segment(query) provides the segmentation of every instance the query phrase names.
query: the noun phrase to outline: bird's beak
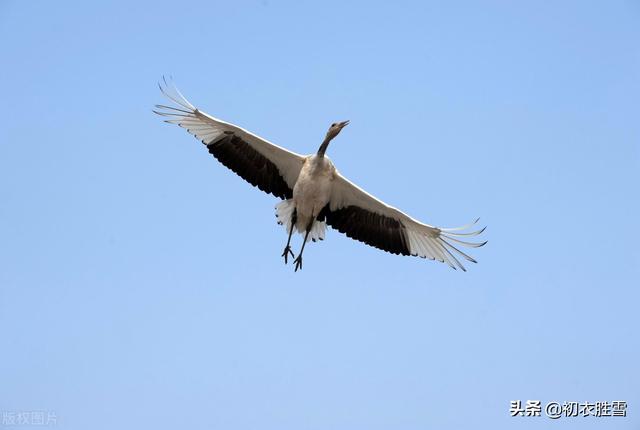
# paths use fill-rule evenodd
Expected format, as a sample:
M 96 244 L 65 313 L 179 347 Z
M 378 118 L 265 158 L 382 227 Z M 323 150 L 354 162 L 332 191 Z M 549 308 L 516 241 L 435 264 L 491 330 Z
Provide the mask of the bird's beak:
M 340 123 L 339 124 L 339 125 L 341 129 L 348 125 L 350 121 L 348 120 L 344 121 Z

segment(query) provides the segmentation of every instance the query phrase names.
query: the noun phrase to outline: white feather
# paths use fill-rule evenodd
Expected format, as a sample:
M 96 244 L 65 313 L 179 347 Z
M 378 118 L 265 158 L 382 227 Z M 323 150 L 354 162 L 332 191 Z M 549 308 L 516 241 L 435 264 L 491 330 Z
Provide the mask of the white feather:
M 275 207 L 276 211 L 276 216 L 278 220 L 278 224 L 283 225 L 287 234 L 291 231 L 291 223 L 293 212 L 295 208 L 294 201 L 290 199 L 279 202 Z M 312 240 L 314 241 L 319 240 L 324 240 L 326 229 L 326 222 L 315 220 L 310 231 L 307 241 Z M 302 235 L 306 232 L 297 227 L 296 226 L 296 231 Z

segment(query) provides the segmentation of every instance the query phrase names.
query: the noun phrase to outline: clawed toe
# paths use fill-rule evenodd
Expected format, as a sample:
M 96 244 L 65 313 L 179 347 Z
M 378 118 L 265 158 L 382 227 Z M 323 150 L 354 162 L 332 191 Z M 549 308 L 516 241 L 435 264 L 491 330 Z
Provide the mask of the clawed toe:
M 302 269 L 302 256 L 300 255 L 294 260 L 295 266 L 294 272 L 297 272 L 298 269 Z
M 288 262 L 288 257 L 290 253 L 291 257 L 294 257 L 294 253 L 292 252 L 291 247 L 287 245 L 284 250 L 282 256 L 283 258 L 284 256 L 285 264 L 289 263 Z

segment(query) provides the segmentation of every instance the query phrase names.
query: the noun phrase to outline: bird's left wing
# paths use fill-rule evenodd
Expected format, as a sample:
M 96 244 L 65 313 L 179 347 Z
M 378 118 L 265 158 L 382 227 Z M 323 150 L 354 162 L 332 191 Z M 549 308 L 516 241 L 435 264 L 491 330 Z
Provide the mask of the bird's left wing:
M 284 199 L 292 198 L 293 189 L 304 161 L 304 157 L 272 143 L 235 125 L 223 121 L 213 117 L 201 111 L 188 102 L 175 87 L 169 87 L 165 79 L 164 86 L 160 85 L 160 91 L 173 102 L 175 106 L 156 105 L 155 113 L 168 118 L 165 122 L 179 125 L 200 140 L 207 146 L 208 151 L 224 165 L 253 185 L 266 192 Z
M 462 238 L 481 234 L 485 229 L 469 232 L 459 232 L 476 223 L 462 227 L 450 229 L 437 228 L 420 222 L 369 194 L 336 171 L 329 204 L 321 215 L 325 218 L 326 223 L 349 237 L 394 254 L 419 256 L 446 263 L 452 268 L 466 270 L 459 258 L 475 263 L 477 261 L 455 246 L 476 247 L 483 246 L 486 242 L 475 243 L 462 240 Z

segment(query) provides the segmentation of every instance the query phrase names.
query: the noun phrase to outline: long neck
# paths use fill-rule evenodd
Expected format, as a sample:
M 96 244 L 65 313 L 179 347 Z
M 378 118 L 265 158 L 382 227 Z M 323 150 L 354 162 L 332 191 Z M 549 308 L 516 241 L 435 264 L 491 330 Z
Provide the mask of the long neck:
M 317 156 L 321 158 L 324 157 L 326 150 L 331 140 L 331 138 L 330 137 L 326 137 L 319 148 L 317 154 Z

